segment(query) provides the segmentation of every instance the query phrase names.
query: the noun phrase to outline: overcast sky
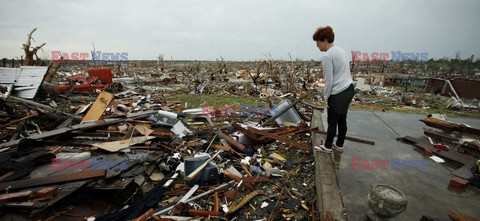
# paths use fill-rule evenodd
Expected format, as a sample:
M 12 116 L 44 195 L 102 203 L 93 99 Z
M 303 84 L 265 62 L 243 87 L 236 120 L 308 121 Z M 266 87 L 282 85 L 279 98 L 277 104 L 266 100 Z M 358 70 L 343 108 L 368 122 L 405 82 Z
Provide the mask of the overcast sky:
M 429 58 L 455 57 L 455 51 L 461 51 L 461 57 L 466 58 L 473 54 L 480 58 L 480 0 L 399 0 L 395 1 L 379 0 L 324 1 L 316 0 L 205 0 L 91 1 L 85 0 L 79 1 L 63 0 L 53 1 L 31 0 L 19 1 L 2 1 L 0 9 L 0 57 L 15 58 L 23 54 L 21 46 L 25 41 L 28 33 L 34 28 L 38 28 L 34 35 L 35 46 L 43 42 L 47 43 L 39 54 L 50 57 L 51 51 L 59 50 L 63 52 L 91 52 L 93 41 L 97 49 L 106 52 L 128 52 L 128 59 L 156 59 L 159 53 L 164 54 L 166 60 L 215 60 L 221 56 L 227 60 L 253 60 L 264 59 L 270 56 L 276 59 L 287 59 L 289 54 L 295 59 L 317 59 L 321 56 L 311 37 L 318 26 L 332 25 L 336 36 L 335 43 L 348 51 L 360 51 L 369 53 L 398 51 L 419 53 L 427 52 Z

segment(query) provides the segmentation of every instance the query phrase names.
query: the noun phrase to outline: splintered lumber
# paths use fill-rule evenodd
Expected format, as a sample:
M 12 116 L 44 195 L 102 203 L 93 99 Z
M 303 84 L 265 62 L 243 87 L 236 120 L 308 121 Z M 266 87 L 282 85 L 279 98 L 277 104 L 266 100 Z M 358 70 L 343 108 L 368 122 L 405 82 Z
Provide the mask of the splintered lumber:
M 24 99 L 12 96 L 10 96 L 6 99 L 11 100 L 12 100 L 26 104 L 38 107 L 44 109 L 50 110 L 64 115 L 67 116 L 71 117 L 75 119 L 80 119 L 80 116 L 76 115 L 73 115 L 68 113 L 62 112 L 58 110 L 47 105 Z
M 302 150 L 307 152 L 311 150 L 311 147 L 307 145 L 300 143 L 296 142 L 285 137 L 276 135 L 265 131 L 260 130 L 250 127 L 248 127 L 248 130 L 253 133 L 259 135 L 265 136 L 266 137 L 284 142 L 294 147 L 300 148 Z
M 449 210 L 448 215 L 452 220 L 457 221 L 478 221 L 478 219 L 466 216 L 458 212 L 454 211 L 450 211 Z
M 218 216 L 219 212 L 204 210 L 199 210 L 189 209 L 188 212 L 190 215 L 195 216 L 209 217 L 210 216 Z
M 6 178 L 16 173 L 14 171 L 10 171 L 4 174 L 5 175 L 0 176 L 0 181 L 1 181 Z
M 38 198 L 42 198 L 52 196 L 52 197 L 56 195 L 58 191 L 58 187 L 53 187 L 53 186 L 51 187 L 46 187 L 39 190 L 35 192 L 35 196 Z
M 110 104 L 114 97 L 114 95 L 110 93 L 103 91 L 98 96 L 96 100 L 90 109 L 84 117 L 81 122 L 82 123 L 92 121 L 96 121 L 100 119 L 106 109 Z
M 219 211 L 219 200 L 218 191 L 215 191 L 214 194 L 214 210 L 212 211 L 217 212 Z
M 234 213 L 241 208 L 251 200 L 255 197 L 260 194 L 265 194 L 261 191 L 258 191 L 256 190 L 250 193 L 239 202 L 240 203 L 233 205 L 233 204 L 227 209 L 229 210 L 227 214 L 231 214 Z
M 133 220 L 134 221 L 144 221 L 148 218 L 152 216 L 154 212 L 153 208 L 150 209 L 145 212 L 145 213 L 138 217 Z
M 424 131 L 424 135 L 425 135 L 432 138 L 437 139 L 445 140 L 451 142 L 459 142 L 460 140 L 460 138 L 455 137 L 445 133 L 438 132 L 434 131 L 426 130 Z
M 427 143 L 423 143 L 419 140 L 415 138 L 408 136 L 406 136 L 402 138 L 403 141 L 411 143 L 417 147 L 425 151 L 429 151 L 435 155 L 436 155 L 440 157 L 466 165 L 476 160 L 477 159 L 473 157 L 456 151 L 447 151 L 438 149 Z
M 215 134 L 220 137 L 224 139 L 224 140 L 238 151 L 239 151 L 243 152 L 246 147 L 242 144 L 238 142 L 232 138 L 220 131 L 215 131 Z
M 239 182 L 243 179 L 242 178 L 235 175 L 227 170 L 223 170 L 222 173 L 227 177 L 237 182 Z M 251 190 L 252 190 L 256 189 L 249 183 L 243 183 L 243 185 L 244 185 Z
M 241 164 L 242 169 L 245 171 L 248 177 L 252 177 L 252 175 L 249 170 L 245 164 Z
M 34 178 L 0 183 L 0 189 L 4 190 L 8 188 L 12 190 L 15 189 L 20 189 L 32 187 L 49 185 L 68 182 L 78 181 L 91 179 L 96 178 L 104 177 L 106 172 L 105 170 L 90 170 L 88 171 L 84 171 L 70 174 L 58 175 L 43 177 Z
M 444 131 L 451 132 L 456 131 L 468 133 L 476 135 L 480 135 L 480 129 L 471 127 L 469 127 L 465 125 L 450 121 L 448 121 L 432 117 L 427 118 L 423 119 L 420 120 L 428 126 L 444 130 Z
M 3 203 L 7 201 L 24 200 L 28 200 L 32 194 L 32 191 L 26 191 L 22 192 L 18 192 L 5 194 L 1 194 L 0 197 L 0 203 Z
M 242 127 L 242 126 L 235 122 L 232 125 L 235 129 L 241 132 L 250 138 L 254 140 L 256 140 L 256 141 L 261 139 L 261 137 L 256 135 L 257 134 L 252 133 L 246 129 Z

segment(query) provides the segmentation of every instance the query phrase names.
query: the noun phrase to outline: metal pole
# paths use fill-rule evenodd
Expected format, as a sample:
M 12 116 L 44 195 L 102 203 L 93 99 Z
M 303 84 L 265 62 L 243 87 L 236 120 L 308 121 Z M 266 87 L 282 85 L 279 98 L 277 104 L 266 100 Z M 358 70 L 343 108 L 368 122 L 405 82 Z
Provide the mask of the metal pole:
M 229 182 L 221 185 L 215 188 L 203 193 L 191 198 L 184 202 L 186 203 L 197 200 L 198 199 L 210 194 L 213 192 L 228 186 L 234 183 L 235 181 L 233 180 Z M 171 206 L 155 213 L 153 214 L 157 216 L 165 213 L 173 209 L 174 208 L 174 204 L 173 206 Z
M 306 93 L 293 102 L 284 109 L 281 111 L 276 115 L 272 117 L 262 124 L 260 125 L 263 126 L 264 126 L 273 121 L 286 112 L 291 108 L 294 106 L 309 95 L 315 91 L 313 90 L 311 90 Z

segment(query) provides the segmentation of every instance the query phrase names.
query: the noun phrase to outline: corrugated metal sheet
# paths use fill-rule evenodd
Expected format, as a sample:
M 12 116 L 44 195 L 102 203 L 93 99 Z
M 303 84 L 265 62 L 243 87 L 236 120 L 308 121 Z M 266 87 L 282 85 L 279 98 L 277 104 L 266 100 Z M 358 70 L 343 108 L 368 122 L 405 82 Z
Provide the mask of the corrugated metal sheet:
M 12 93 L 12 95 L 19 97 L 30 99 L 34 98 L 37 92 L 39 87 L 42 83 L 46 73 L 48 67 L 44 66 L 22 66 L 19 68 L 6 68 L 0 67 L 0 84 L 7 86 L 12 85 L 14 86 L 14 90 Z

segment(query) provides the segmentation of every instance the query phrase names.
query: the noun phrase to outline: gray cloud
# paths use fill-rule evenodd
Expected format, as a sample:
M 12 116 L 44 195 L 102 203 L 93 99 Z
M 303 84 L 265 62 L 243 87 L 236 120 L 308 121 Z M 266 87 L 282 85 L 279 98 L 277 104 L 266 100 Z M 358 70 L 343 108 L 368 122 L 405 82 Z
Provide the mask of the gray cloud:
M 412 0 L 392 1 L 370 0 L 357 1 L 279 0 L 246 0 L 240 1 L 218 0 L 110 1 L 78 1 L 68 0 L 48 1 L 27 0 L 2 2 L 0 10 L 0 57 L 12 58 L 22 56 L 21 45 L 25 40 L 27 33 L 34 27 L 39 28 L 34 36 L 37 44 L 47 42 L 43 52 L 49 56 L 51 50 L 60 50 L 66 52 L 88 52 L 92 50 L 92 40 L 98 50 L 109 52 L 129 52 L 129 59 L 155 59 L 159 53 L 164 54 L 166 59 L 186 59 L 213 60 L 222 56 L 228 60 L 247 60 L 264 59 L 266 54 L 279 59 L 287 59 L 289 52 L 293 58 L 308 59 L 318 59 L 321 55 L 311 39 L 312 34 L 318 26 L 331 25 L 336 33 L 336 44 L 348 50 L 367 52 L 388 52 L 400 50 L 406 52 L 428 52 L 431 58 L 453 57 L 458 49 L 464 58 L 471 55 L 480 56 L 480 48 L 478 43 L 480 38 L 480 1 L 474 0 L 455 1 L 451 0 L 430 0 L 416 1 Z

